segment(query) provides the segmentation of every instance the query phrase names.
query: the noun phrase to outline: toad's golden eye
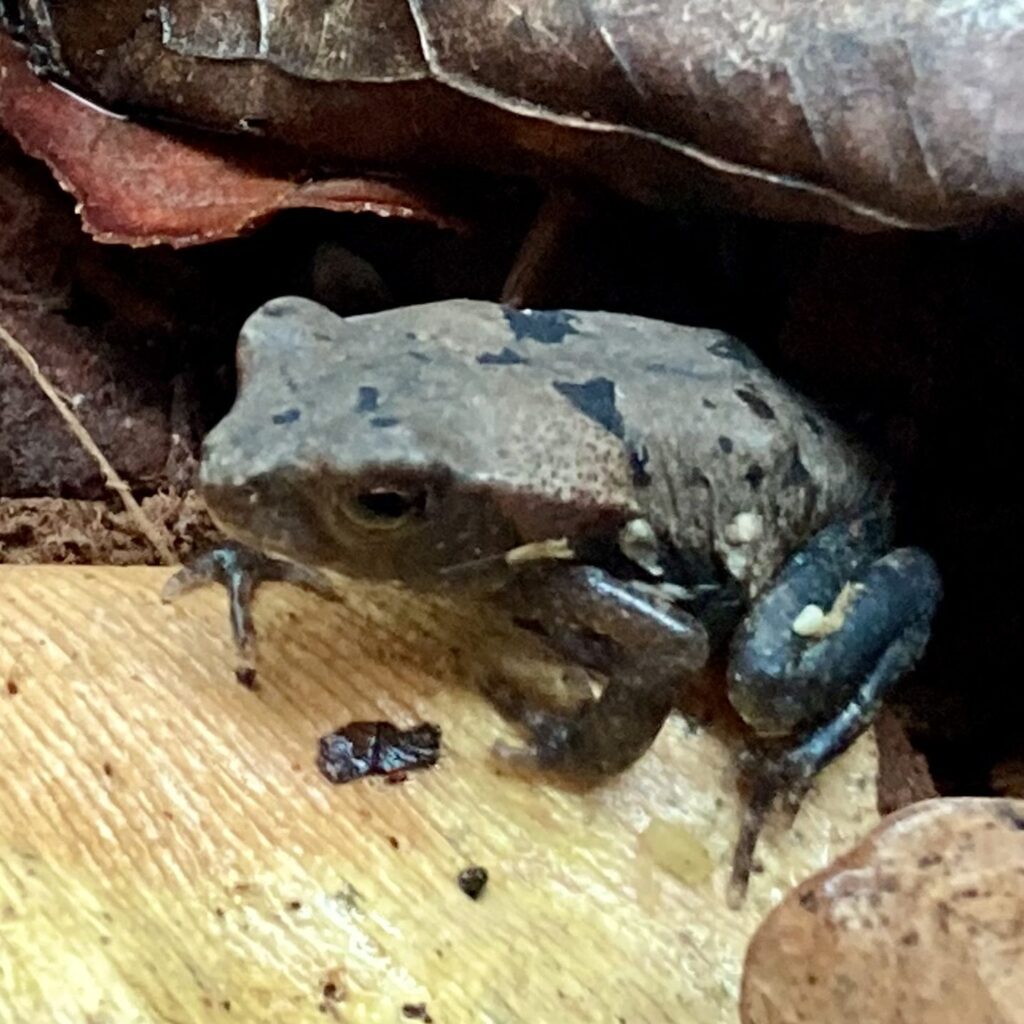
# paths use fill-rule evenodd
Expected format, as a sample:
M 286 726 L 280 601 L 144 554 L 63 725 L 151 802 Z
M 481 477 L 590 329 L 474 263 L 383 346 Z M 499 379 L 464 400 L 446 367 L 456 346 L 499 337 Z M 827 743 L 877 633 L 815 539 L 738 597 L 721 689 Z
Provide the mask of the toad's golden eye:
M 425 489 L 398 489 L 382 487 L 353 493 L 347 496 L 343 504 L 344 511 L 351 520 L 364 528 L 380 530 L 393 529 L 407 523 L 410 519 L 422 516 L 426 509 L 427 493 Z

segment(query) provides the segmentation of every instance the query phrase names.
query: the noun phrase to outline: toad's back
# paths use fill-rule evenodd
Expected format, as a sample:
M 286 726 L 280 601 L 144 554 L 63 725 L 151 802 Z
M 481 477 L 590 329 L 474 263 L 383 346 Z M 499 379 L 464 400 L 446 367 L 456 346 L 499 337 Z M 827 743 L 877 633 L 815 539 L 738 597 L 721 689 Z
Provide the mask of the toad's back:
M 247 326 L 240 352 L 244 370 L 276 381 L 277 395 L 259 401 L 300 404 L 303 418 L 291 428 L 289 459 L 319 463 L 353 475 L 369 465 L 443 466 L 468 486 L 490 487 L 515 509 L 518 497 L 544 492 L 549 510 L 555 495 L 570 521 L 577 508 L 600 506 L 643 515 L 681 551 L 718 558 L 752 595 L 785 558 L 815 530 L 862 507 L 872 489 L 873 467 L 830 422 L 779 381 L 738 341 L 720 332 L 611 313 L 511 310 L 485 301 L 455 300 L 340 320 L 311 302 L 284 298 L 268 305 Z M 252 471 L 281 457 L 271 436 L 250 429 L 232 440 L 233 454 Z M 533 529 L 525 517 L 538 503 L 523 499 L 520 525 L 527 540 L 553 529 L 550 517 Z

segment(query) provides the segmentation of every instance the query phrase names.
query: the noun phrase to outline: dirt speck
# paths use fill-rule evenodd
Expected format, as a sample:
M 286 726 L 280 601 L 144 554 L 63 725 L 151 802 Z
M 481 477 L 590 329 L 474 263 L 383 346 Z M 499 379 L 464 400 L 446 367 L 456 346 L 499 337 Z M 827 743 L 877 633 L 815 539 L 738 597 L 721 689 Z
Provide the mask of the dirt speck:
M 437 725 L 424 723 L 407 730 L 398 729 L 393 723 L 381 721 L 356 721 L 320 738 L 318 766 L 324 777 L 334 784 L 344 783 L 371 775 L 404 776 L 408 771 L 433 766 L 439 758 L 441 731 Z
M 473 900 L 479 899 L 487 884 L 489 876 L 487 871 L 483 866 L 473 865 L 462 870 L 457 877 L 458 884 L 461 890 Z

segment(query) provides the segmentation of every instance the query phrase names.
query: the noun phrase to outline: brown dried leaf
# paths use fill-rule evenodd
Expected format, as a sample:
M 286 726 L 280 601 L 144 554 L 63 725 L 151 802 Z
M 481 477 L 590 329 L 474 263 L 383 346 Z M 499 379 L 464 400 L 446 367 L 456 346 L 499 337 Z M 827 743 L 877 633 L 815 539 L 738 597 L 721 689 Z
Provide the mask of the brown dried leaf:
M 798 887 L 769 915 L 752 940 L 746 959 L 742 996 L 743 1024 L 862 1022 L 873 1024 L 1021 1024 L 1024 1020 L 1024 801 L 974 798 L 926 800 L 886 819 L 859 846 Z
M 1024 90 L 1024 0 L 991 0 L 939 5 L 923 0 L 807 0 L 801 4 L 767 0 L 580 0 L 523 0 L 515 5 L 501 0 L 377 0 L 358 4 L 307 0 L 186 0 L 94 0 L 88 4 L 22 0 L 23 27 L 53 70 L 103 102 L 230 130 L 258 123 L 261 132 L 325 156 L 364 164 L 474 166 L 531 173 L 544 170 L 587 176 L 637 198 L 662 202 L 722 201 L 774 215 L 871 227 L 957 223 L 1024 206 L 1024 146 L 1014 111 Z
M 339 212 L 366 213 L 422 220 L 452 227 L 454 223 L 425 192 L 397 184 L 353 177 L 301 182 L 260 169 L 239 159 L 231 146 L 193 143 L 112 115 L 36 78 L 28 69 L 23 55 L 8 39 L 0 36 L 0 122 L 30 155 L 44 159 L 62 185 L 77 198 L 85 229 L 101 241 L 145 245 L 163 243 L 180 246 L 231 238 L 284 209 L 311 207 Z

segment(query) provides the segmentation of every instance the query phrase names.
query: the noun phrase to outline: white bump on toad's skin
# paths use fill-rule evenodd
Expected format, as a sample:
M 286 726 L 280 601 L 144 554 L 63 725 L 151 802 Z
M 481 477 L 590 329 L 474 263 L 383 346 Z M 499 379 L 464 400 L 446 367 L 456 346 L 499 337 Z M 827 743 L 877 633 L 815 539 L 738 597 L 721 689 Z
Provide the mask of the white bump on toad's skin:
M 856 596 L 866 588 L 863 584 L 847 582 L 840 591 L 831 608 L 826 613 L 819 605 L 809 604 L 801 610 L 791 624 L 792 631 L 801 637 L 820 639 L 838 631 L 844 623 L 846 614 Z
M 620 531 L 618 539 L 619 548 L 622 553 L 653 576 L 660 577 L 665 573 L 658 561 L 658 542 L 653 528 L 646 519 L 637 518 L 629 521 Z
M 819 635 L 819 631 L 825 618 L 825 612 L 820 606 L 813 604 L 807 604 L 800 612 L 792 622 L 791 628 L 794 633 L 803 637 L 814 637 Z
M 737 514 L 724 530 L 724 535 L 727 542 L 736 545 L 748 544 L 762 537 L 764 532 L 764 523 L 761 515 L 754 512 L 742 512 Z

